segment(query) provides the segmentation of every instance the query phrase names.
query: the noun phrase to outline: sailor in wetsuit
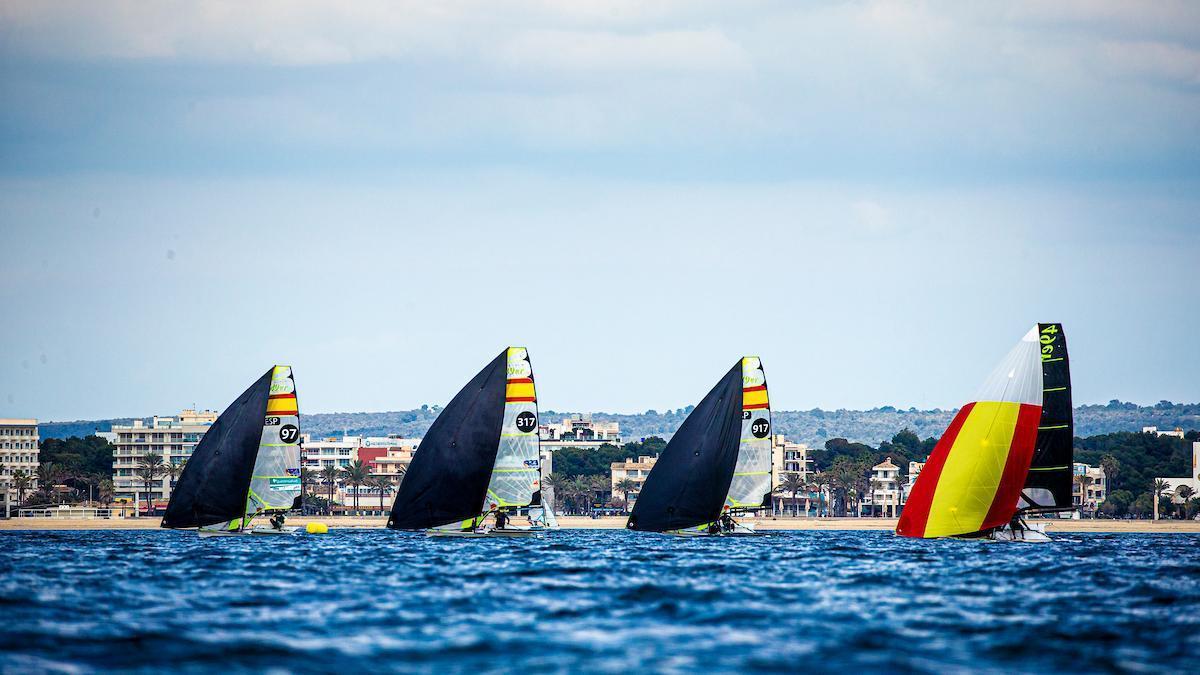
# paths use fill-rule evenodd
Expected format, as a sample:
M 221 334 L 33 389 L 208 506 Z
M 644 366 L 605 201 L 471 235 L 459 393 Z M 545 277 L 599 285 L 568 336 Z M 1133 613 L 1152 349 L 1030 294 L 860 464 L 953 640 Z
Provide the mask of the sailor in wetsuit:
M 283 513 L 275 513 L 270 520 L 270 525 L 276 530 L 282 530 L 285 522 L 285 517 Z
M 736 524 L 729 512 L 727 510 L 721 517 L 719 522 L 721 531 L 723 532 L 730 533 L 734 531 Z
M 508 516 L 505 511 L 501 510 L 497 510 L 495 518 L 496 528 L 498 530 L 504 529 L 506 527 L 508 520 Z

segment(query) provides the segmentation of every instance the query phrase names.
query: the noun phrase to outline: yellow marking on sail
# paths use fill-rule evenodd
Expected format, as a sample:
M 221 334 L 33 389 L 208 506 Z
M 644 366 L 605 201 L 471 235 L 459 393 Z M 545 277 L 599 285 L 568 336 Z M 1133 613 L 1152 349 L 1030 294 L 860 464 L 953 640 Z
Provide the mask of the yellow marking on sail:
M 521 398 L 531 398 L 535 397 L 535 388 L 533 382 L 510 382 L 506 384 L 506 399 Z
M 294 415 L 297 411 L 297 403 L 295 397 L 286 397 L 288 398 L 268 399 L 267 406 L 267 414 L 285 412 Z
M 743 407 L 755 406 L 759 406 L 768 404 L 768 396 L 766 388 L 761 390 L 747 391 L 743 391 Z
M 962 426 L 945 461 L 930 508 L 924 536 L 929 537 L 945 536 L 977 531 L 988 513 L 1007 460 L 1020 409 L 1019 402 L 977 402 Z
M 524 437 L 535 436 L 537 432 L 529 432 L 507 433 L 503 433 L 500 435 L 502 438 L 509 437 Z
M 770 475 L 770 471 L 758 471 L 756 472 L 734 472 L 733 476 L 743 476 L 766 475 Z

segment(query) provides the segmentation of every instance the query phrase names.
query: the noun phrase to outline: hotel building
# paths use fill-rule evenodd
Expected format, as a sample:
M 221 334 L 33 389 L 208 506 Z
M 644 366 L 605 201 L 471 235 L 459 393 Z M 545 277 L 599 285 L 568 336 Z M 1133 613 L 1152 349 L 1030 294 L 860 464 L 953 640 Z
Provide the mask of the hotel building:
M 0 490 L 8 490 L 11 485 L 12 474 L 16 471 L 23 471 L 33 478 L 25 493 L 37 490 L 36 471 L 39 464 L 39 435 L 37 419 L 26 419 L 0 418 Z M 12 499 L 16 501 L 15 491 Z
M 878 515 L 886 517 L 896 517 L 905 500 L 904 486 L 899 477 L 899 466 L 893 463 L 889 456 L 884 461 L 871 468 L 871 488 L 862 501 L 861 507 L 871 515 Z M 914 463 L 910 462 L 910 469 Z
M 1103 468 L 1090 466 L 1076 461 L 1073 465 L 1073 503 L 1081 512 L 1088 511 L 1095 511 L 1098 505 L 1104 502 L 1107 496 L 1106 476 Z M 1085 489 L 1079 478 L 1085 476 L 1091 479 Z
M 785 494 L 777 491 L 783 480 L 784 475 L 790 473 L 799 474 L 806 482 L 811 476 L 812 472 L 810 462 L 807 456 L 809 448 L 806 444 L 787 441 L 784 435 L 776 434 L 772 436 L 772 481 L 771 485 L 772 493 L 771 499 L 772 513 L 776 515 L 791 513 L 793 508 L 792 497 L 790 493 Z M 798 499 L 803 500 L 805 495 L 799 494 Z
M 189 458 L 196 445 L 218 417 L 216 411 L 200 411 L 185 409 L 176 416 L 154 416 L 148 426 L 143 420 L 134 420 L 131 425 L 113 425 L 111 432 L 115 435 L 113 467 L 114 502 L 133 502 L 135 497 L 143 504 L 146 499 L 144 482 L 135 474 L 139 463 L 146 454 L 152 452 L 162 456 L 164 464 L 181 464 Z M 156 508 L 165 508 L 171 489 L 169 476 L 164 475 L 152 482 L 150 491 Z
M 596 448 L 605 444 L 618 445 L 622 443 L 618 422 L 594 422 L 590 415 L 576 415 L 565 418 L 557 423 L 539 424 L 539 435 L 542 448 L 551 452 L 560 448 L 572 447 L 581 448 Z
M 610 466 L 610 482 L 611 492 L 614 500 L 624 499 L 627 503 L 627 508 L 632 509 L 642 486 L 658 458 L 657 454 L 653 456 L 640 456 L 636 458 L 627 458 L 622 462 L 613 462 Z M 639 487 L 625 492 L 617 489 L 617 484 L 626 479 L 636 482 Z

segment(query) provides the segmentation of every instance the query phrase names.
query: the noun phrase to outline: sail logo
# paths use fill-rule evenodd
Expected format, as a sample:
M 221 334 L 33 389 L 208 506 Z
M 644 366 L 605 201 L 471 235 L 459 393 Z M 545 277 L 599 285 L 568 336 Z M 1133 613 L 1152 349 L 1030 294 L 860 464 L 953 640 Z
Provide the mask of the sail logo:
M 524 466 L 528 468 L 539 468 L 540 462 L 536 459 L 524 460 Z

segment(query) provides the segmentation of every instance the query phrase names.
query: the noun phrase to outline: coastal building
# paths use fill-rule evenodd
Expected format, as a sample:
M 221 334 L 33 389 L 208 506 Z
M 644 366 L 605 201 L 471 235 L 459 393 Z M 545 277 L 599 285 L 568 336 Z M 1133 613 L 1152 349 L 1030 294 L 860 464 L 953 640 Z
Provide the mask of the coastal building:
M 1073 503 L 1082 512 L 1094 512 L 1099 504 L 1103 503 L 1107 496 L 1107 484 L 1105 472 L 1102 467 L 1093 467 L 1076 461 L 1073 465 Z
M 893 463 L 890 456 L 882 462 L 872 467 L 869 490 L 862 501 L 861 506 L 868 514 L 889 517 L 896 517 L 905 500 L 905 493 L 903 484 L 899 476 L 899 466 Z
M 925 464 L 925 462 L 910 461 L 909 465 L 907 478 L 904 491 L 905 497 L 905 501 L 908 494 L 911 494 L 913 487 Z
M 1200 442 L 1192 442 L 1191 476 L 1183 477 L 1161 477 L 1169 485 L 1163 494 L 1170 497 L 1173 503 L 1180 503 L 1183 501 L 1178 494 L 1180 488 L 1184 486 L 1190 487 L 1194 497 L 1200 497 Z
M 785 494 L 778 491 L 787 473 L 799 474 L 806 484 L 812 474 L 811 461 L 808 457 L 809 448 L 807 444 L 788 441 L 784 435 L 776 434 L 772 436 L 772 461 L 771 506 L 772 514 L 779 515 L 793 512 L 793 496 L 789 493 Z M 808 501 L 812 501 L 811 496 Z
M 113 467 L 114 501 L 132 503 L 137 499 L 141 510 L 145 510 L 145 482 L 137 476 L 137 468 L 143 457 L 152 452 L 161 456 L 164 464 L 180 465 L 189 458 L 196 445 L 218 417 L 216 412 L 185 409 L 175 416 L 154 416 L 148 425 L 142 420 L 135 420 L 129 425 L 113 425 L 111 432 L 115 435 Z M 173 482 L 169 475 L 165 474 L 151 482 L 149 489 L 156 510 L 165 509 Z
M 613 500 L 626 500 L 628 510 L 632 509 L 642 486 L 659 456 L 654 456 L 640 456 L 636 458 L 627 458 L 622 462 L 613 462 L 610 466 L 610 483 Z M 637 483 L 637 487 L 627 490 L 618 489 L 618 485 L 627 479 Z
M 398 485 L 412 459 L 421 440 L 393 435 L 381 437 L 347 436 L 312 439 L 310 435 L 302 435 L 301 456 L 301 466 L 314 474 L 313 480 L 318 481 L 314 489 L 319 496 L 328 496 L 328 490 L 320 474 L 326 468 L 345 469 L 355 460 L 361 460 L 367 467 L 370 475 L 392 478 L 393 488 Z M 334 510 L 346 511 L 353 502 L 354 494 L 358 494 L 361 514 L 372 515 L 380 511 L 380 489 L 366 485 L 354 486 L 346 484 L 339 479 L 334 488 L 333 500 L 341 505 Z M 384 504 L 389 503 L 389 496 L 395 492 L 385 491 Z
M 0 491 L 7 492 L 12 489 L 11 501 L 15 503 L 17 499 L 16 491 L 12 487 L 12 474 L 17 471 L 23 471 L 32 478 L 25 490 L 26 494 L 37 489 L 36 472 L 39 462 L 39 438 L 38 423 L 36 419 L 22 418 L 0 418 Z
M 549 422 L 539 425 L 540 440 L 542 448 L 551 452 L 560 448 L 597 448 L 605 444 L 618 445 L 622 443 L 618 422 L 594 422 L 590 415 L 576 415 L 563 418 L 560 422 Z
M 1181 440 L 1185 438 L 1185 433 L 1180 427 L 1172 431 L 1161 431 L 1155 426 L 1146 426 L 1142 428 L 1142 433 L 1149 433 L 1159 437 L 1164 436 L 1175 437 L 1181 439 Z

